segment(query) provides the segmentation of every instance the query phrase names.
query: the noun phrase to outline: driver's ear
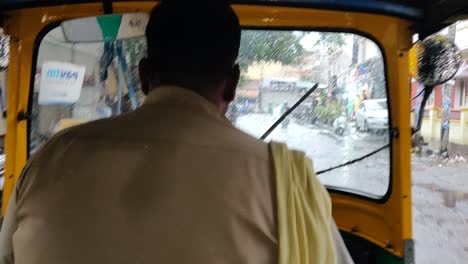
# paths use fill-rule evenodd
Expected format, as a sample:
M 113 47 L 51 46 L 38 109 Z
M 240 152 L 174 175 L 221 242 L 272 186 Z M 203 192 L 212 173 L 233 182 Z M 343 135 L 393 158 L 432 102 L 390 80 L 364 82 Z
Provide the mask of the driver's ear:
M 236 90 L 239 82 L 240 76 L 240 68 L 238 64 L 235 64 L 228 76 L 227 80 L 226 78 L 226 83 L 223 100 L 229 103 L 233 101 L 235 97 L 236 93 Z
M 141 87 L 144 94 L 147 95 L 149 94 L 151 84 L 150 80 L 149 71 L 149 60 L 146 58 L 144 58 L 140 60 L 139 65 L 139 76 L 141 84 Z

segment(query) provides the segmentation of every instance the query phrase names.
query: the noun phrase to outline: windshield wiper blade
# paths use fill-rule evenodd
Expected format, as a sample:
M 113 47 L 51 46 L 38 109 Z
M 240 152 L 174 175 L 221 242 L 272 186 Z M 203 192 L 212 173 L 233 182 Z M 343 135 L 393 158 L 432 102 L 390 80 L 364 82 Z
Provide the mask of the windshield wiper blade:
M 265 140 L 277 126 L 281 124 L 287 116 L 299 106 L 308 96 L 318 88 L 318 82 L 304 94 L 299 100 L 278 119 L 261 137 L 262 140 Z M 370 157 L 380 152 L 385 149 L 390 147 L 390 144 L 387 144 L 367 154 L 357 158 L 335 166 L 316 172 L 317 175 L 329 172 L 339 168 L 345 167 Z
M 281 124 L 289 114 L 295 110 L 308 96 L 318 88 L 318 83 L 317 83 L 305 93 L 293 106 L 282 114 L 282 115 L 260 138 L 263 140 L 265 140 L 277 126 Z
M 360 157 L 346 162 L 336 166 L 330 167 L 330 168 L 315 172 L 318 175 L 332 171 L 336 169 L 351 165 L 357 162 L 361 161 L 374 155 L 385 149 L 390 147 L 390 144 L 387 144 L 367 154 Z

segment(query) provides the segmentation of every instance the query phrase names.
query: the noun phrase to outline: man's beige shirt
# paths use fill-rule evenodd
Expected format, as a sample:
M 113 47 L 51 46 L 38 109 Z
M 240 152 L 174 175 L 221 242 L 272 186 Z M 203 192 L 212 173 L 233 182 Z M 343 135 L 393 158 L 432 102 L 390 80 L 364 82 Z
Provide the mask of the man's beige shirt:
M 176 87 L 159 87 L 150 94 L 142 107 L 131 113 L 115 118 L 93 122 L 64 131 L 50 140 L 28 163 L 11 199 L 0 237 L 0 264 L 13 262 L 18 264 L 111 263 L 250 263 L 278 263 L 278 242 L 276 212 L 275 178 L 268 145 L 238 130 L 216 111 L 213 105 L 194 92 Z M 337 247 L 344 247 L 333 223 Z
M 276 204 L 272 171 L 268 145 L 236 129 L 223 117 L 219 115 L 213 105 L 197 94 L 185 89 L 173 87 L 159 87 L 149 95 L 144 105 L 134 112 L 117 118 L 94 122 L 65 131 L 54 137 L 32 158 L 17 186 L 15 211 L 7 213 L 9 218 L 14 218 L 18 226 L 12 230 L 12 247 L 15 263 L 41 263 L 45 264 L 86 263 L 275 263 L 277 258 L 277 235 L 274 209 Z

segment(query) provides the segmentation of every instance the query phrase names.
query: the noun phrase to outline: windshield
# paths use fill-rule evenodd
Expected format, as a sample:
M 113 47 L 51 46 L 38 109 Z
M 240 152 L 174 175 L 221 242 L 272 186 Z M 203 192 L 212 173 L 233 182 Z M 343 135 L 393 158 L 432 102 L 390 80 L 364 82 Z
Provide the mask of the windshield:
M 146 52 L 146 42 L 144 37 L 133 38 L 109 42 L 73 43 L 66 42 L 62 28 L 58 27 L 48 33 L 42 41 L 38 52 L 32 104 L 32 117 L 29 142 L 30 154 L 34 153 L 47 140 L 54 134 L 69 127 L 98 119 L 116 116 L 136 109 L 144 100 L 144 95 L 141 89 L 138 73 L 138 64 Z
M 262 136 L 287 110 L 295 105 L 315 84 L 319 86 L 277 126 L 265 140 L 286 142 L 290 147 L 304 151 L 313 161 L 320 180 L 329 187 L 377 198 L 383 196 L 387 192 L 390 179 L 390 151 L 388 147 L 390 142 L 387 96 L 383 61 L 381 52 L 375 43 L 363 37 L 348 33 L 292 31 L 243 30 L 239 61 L 242 67 L 242 74 L 236 98 L 232 105 L 228 116 L 237 127 L 256 137 Z M 378 118 L 364 114 L 359 107 L 363 102 L 371 102 L 371 109 L 384 111 L 388 114 Z M 372 153 L 372 155 L 359 162 L 355 161 Z
M 377 45 L 368 39 L 351 33 L 342 33 L 299 31 L 243 30 L 238 62 L 241 68 L 241 77 L 236 96 L 227 113 L 227 117 L 240 129 L 258 138 L 268 130 L 276 120 L 292 107 L 316 84 L 318 88 L 305 98 L 266 139 L 287 142 L 290 147 L 304 151 L 313 161 L 321 181 L 331 188 L 337 188 L 376 198 L 384 196 L 388 189 L 390 178 L 390 151 L 387 147 L 390 142 L 387 116 L 378 119 L 359 113 L 360 105 L 367 100 L 382 100 L 371 104 L 374 109 L 387 111 L 387 96 L 382 55 Z M 69 127 L 102 118 L 108 118 L 135 110 L 144 100 L 138 76 L 138 62 L 145 55 L 146 43 L 145 38 L 133 38 L 108 42 L 83 43 L 79 42 L 70 43 L 66 41 L 60 27 L 49 32 L 42 41 L 38 53 L 32 103 L 32 119 L 30 123 L 29 148 L 31 155 L 54 134 Z M 381 150 L 367 159 L 334 169 L 330 169 L 362 157 L 377 150 Z

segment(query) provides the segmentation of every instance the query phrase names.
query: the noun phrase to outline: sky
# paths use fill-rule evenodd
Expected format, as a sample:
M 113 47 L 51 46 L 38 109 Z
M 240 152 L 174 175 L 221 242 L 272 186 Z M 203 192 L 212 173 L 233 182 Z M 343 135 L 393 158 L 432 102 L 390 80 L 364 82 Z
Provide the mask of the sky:
M 307 50 L 312 50 L 320 36 L 318 32 L 311 32 L 306 35 L 305 35 L 301 41 L 302 46 Z M 344 53 L 350 57 L 352 56 L 352 50 L 353 34 L 349 33 L 339 33 L 344 35 L 346 44 L 343 48 Z

